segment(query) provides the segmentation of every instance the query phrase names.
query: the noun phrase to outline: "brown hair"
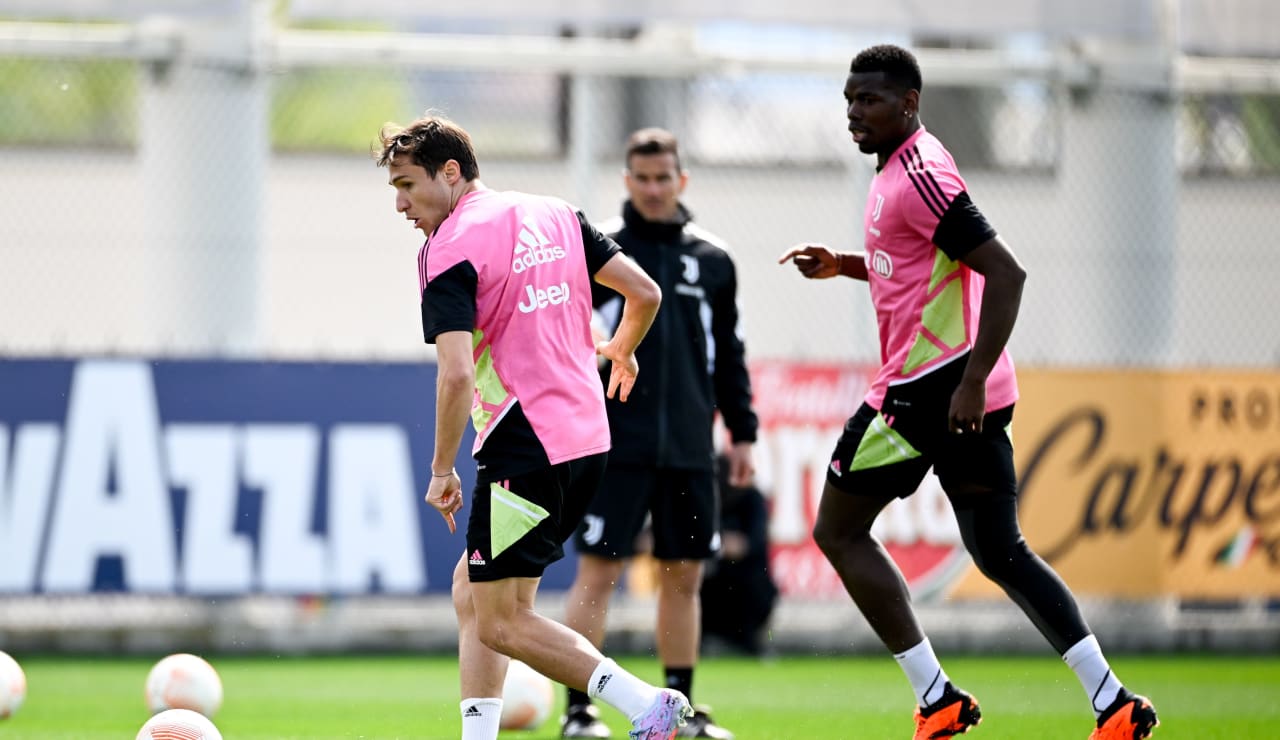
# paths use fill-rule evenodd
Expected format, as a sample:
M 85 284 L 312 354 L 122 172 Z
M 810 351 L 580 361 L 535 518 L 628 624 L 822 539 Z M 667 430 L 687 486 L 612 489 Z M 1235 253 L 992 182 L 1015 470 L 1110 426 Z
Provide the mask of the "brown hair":
M 676 171 L 682 171 L 680 163 L 677 137 L 671 132 L 665 129 L 653 127 L 636 130 L 628 139 L 625 154 L 625 164 L 629 165 L 632 155 L 645 155 L 669 153 L 675 155 Z
M 384 124 L 379 133 L 380 149 L 376 157 L 378 167 L 387 166 L 400 155 L 408 154 L 412 162 L 423 167 L 429 176 L 434 177 L 438 170 L 449 160 L 454 160 L 458 163 L 462 177 L 469 182 L 479 177 L 478 165 L 470 136 L 462 127 L 442 116 L 428 113 L 404 127 L 391 123 Z

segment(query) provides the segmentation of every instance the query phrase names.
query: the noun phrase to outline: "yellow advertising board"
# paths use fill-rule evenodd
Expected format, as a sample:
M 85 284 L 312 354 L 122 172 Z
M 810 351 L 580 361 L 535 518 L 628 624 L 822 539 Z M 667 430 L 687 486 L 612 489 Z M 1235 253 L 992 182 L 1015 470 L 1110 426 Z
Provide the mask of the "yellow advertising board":
M 1280 597 L 1280 373 L 1209 371 L 1074 371 L 1019 369 L 1021 397 L 1012 427 L 1021 486 L 1020 513 L 1024 534 L 1033 549 L 1050 562 L 1077 594 L 1131 597 L 1170 595 L 1192 598 L 1233 598 L 1259 595 Z M 971 567 L 950 592 L 951 597 L 986 596 L 998 591 Z

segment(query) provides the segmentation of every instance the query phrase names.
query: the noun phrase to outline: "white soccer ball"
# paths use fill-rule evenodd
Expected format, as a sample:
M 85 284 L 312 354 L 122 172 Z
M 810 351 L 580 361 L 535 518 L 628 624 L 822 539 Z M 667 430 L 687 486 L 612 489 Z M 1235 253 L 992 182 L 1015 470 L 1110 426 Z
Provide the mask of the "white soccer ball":
M 554 687 L 550 680 L 522 662 L 511 659 L 503 688 L 503 704 L 500 722 L 500 728 L 504 730 L 532 730 L 537 728 L 547 720 L 551 713 L 554 700 Z
M 145 723 L 138 733 L 135 740 L 222 740 L 222 734 L 209 719 L 200 713 L 185 709 L 170 709 L 155 715 Z
M 0 651 L 0 719 L 7 718 L 16 712 L 23 703 L 26 693 L 26 681 L 24 672 L 18 663 L 7 653 Z
M 214 716 L 220 707 L 223 699 L 223 689 L 219 675 L 206 660 L 191 654 L 181 653 L 165 657 L 154 666 L 147 677 L 145 694 L 148 708 L 152 713 L 175 709 L 191 710 L 210 718 Z

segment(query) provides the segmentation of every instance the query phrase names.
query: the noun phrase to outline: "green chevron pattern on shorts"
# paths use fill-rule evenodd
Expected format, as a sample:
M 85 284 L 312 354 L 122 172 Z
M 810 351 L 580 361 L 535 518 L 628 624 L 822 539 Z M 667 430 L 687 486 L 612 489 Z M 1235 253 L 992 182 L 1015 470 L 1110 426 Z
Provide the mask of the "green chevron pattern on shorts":
M 549 511 L 515 494 L 495 482 L 490 484 L 490 533 L 491 557 L 496 557 L 534 528 L 542 521 L 549 517 Z
M 875 468 L 906 461 L 920 456 L 919 452 L 912 447 L 905 439 L 888 425 L 884 418 L 883 414 L 877 413 L 860 440 L 859 445 L 850 464 L 850 471 Z

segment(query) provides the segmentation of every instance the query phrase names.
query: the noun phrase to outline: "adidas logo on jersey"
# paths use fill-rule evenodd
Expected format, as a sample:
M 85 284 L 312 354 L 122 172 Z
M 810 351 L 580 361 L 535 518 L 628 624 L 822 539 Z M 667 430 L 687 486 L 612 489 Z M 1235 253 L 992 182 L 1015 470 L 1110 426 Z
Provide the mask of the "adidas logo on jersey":
M 516 275 L 539 265 L 563 259 L 567 256 L 566 250 L 561 246 L 553 244 L 538 228 L 536 223 L 532 217 L 526 217 L 521 225 L 521 230 L 514 248 L 512 270 Z
M 528 269 L 544 264 L 565 258 L 567 254 L 563 247 L 556 245 L 551 246 L 518 249 L 512 263 L 512 271 L 518 274 Z
M 485 565 L 486 561 L 477 548 L 470 556 L 469 561 L 469 565 Z

